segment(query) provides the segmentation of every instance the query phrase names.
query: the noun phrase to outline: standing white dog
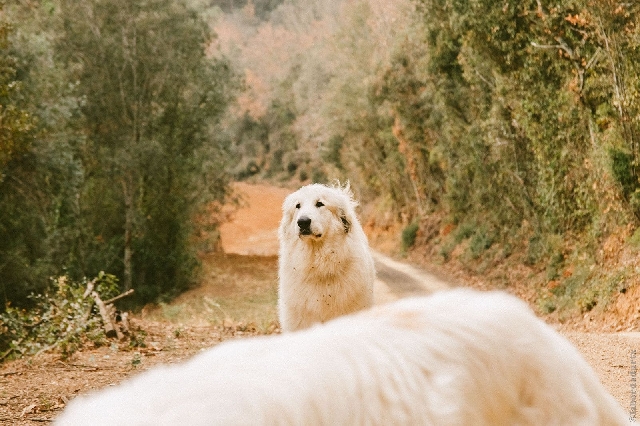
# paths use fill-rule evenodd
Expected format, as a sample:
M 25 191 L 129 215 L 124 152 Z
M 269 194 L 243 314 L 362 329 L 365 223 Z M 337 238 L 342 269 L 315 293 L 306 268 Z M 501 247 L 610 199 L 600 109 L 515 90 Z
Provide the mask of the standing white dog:
M 571 344 L 532 313 L 525 303 L 502 292 L 483 293 L 464 289 L 440 292 L 430 297 L 407 299 L 341 318 L 299 332 L 227 342 L 196 356 L 185 364 L 157 368 L 92 396 L 75 398 L 56 422 L 57 426 L 228 425 L 478 425 L 551 425 L 622 426 L 629 422 L 624 410 L 604 388 L 591 368 Z
M 294 331 L 372 306 L 375 269 L 366 236 L 355 214 L 355 202 L 348 185 L 331 187 L 319 184 L 310 184 L 287 196 L 283 204 L 283 215 L 279 229 L 280 250 L 279 255 L 279 319 L 283 331 Z

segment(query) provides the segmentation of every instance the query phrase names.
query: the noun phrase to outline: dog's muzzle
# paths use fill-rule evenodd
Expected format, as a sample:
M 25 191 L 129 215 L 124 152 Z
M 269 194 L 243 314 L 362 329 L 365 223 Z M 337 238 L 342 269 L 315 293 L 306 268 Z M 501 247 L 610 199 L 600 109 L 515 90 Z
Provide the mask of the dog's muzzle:
M 312 235 L 311 226 L 311 220 L 310 218 L 306 216 L 301 216 L 297 221 L 297 223 L 299 230 L 300 235 Z

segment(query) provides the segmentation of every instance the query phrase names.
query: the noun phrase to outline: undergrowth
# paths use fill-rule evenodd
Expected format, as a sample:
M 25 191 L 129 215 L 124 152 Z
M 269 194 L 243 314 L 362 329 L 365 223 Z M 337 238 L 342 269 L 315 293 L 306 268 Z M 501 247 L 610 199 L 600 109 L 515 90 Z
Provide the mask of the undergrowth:
M 91 296 L 87 291 L 87 287 L 91 281 L 94 286 L 93 290 L 97 292 L 101 299 L 106 300 L 117 295 L 119 291 L 116 276 L 101 272 L 92 280 L 73 281 L 65 275 L 52 279 L 49 289 L 43 294 L 33 294 L 29 296 L 33 303 L 33 307 L 29 309 L 7 306 L 5 312 L 0 314 L 0 362 L 8 359 L 37 354 L 48 350 L 57 349 L 66 358 L 90 341 L 97 346 L 107 344 L 108 340 L 103 330 L 102 320 Z M 134 335 L 131 342 L 139 342 Z
M 595 316 L 607 311 L 620 294 L 624 294 L 633 284 L 638 268 L 632 260 L 640 249 L 640 228 L 631 233 L 629 226 L 616 228 L 605 237 L 578 234 L 542 233 L 536 230 L 524 228 L 517 232 L 505 232 L 501 234 L 489 226 L 469 221 L 452 226 L 445 222 L 435 234 L 441 236 L 426 242 L 422 241 L 410 249 L 419 257 L 440 264 L 480 279 L 488 288 L 509 288 L 515 293 L 528 298 L 541 314 L 547 315 L 552 314 L 561 322 L 583 317 L 588 314 Z M 594 242 L 599 237 L 601 242 Z

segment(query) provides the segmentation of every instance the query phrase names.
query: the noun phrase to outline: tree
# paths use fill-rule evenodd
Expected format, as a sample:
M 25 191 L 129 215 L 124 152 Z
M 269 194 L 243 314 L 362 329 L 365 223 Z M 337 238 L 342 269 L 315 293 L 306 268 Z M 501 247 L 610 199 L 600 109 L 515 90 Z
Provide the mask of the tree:
M 33 131 L 35 127 L 33 117 L 23 108 L 18 104 L 20 83 L 17 79 L 16 72 L 16 57 L 12 55 L 9 37 L 11 26 L 9 22 L 1 19 L 0 24 L 0 144 L 0 182 L 4 180 L 5 168 L 15 158 L 28 151 L 34 135 Z M 3 9 L 5 2 L 0 2 L 0 13 Z M 0 19 L 5 15 L 0 14 Z
M 204 50 L 212 40 L 207 25 L 183 3 L 169 0 L 69 1 L 60 1 L 63 28 L 57 47 L 58 56 L 71 69 L 77 82 L 77 94 L 83 98 L 82 112 L 86 121 L 87 142 L 83 158 L 89 181 L 82 196 L 82 208 L 92 234 L 85 237 L 85 251 L 94 257 L 80 266 L 84 275 L 95 273 L 107 263 L 121 275 L 126 289 L 136 287 L 141 298 L 148 300 L 185 287 L 191 281 L 195 257 L 189 251 L 190 221 L 200 195 L 207 194 L 209 199 L 225 197 L 226 185 L 223 171 L 217 169 L 213 186 L 208 186 L 203 168 L 207 156 L 223 156 L 223 151 L 215 146 L 211 131 L 229 101 L 232 74 L 224 61 L 208 58 Z M 112 263 L 116 252 L 120 261 Z
M 28 54 L 15 41 L 15 27 L 10 23 L 17 22 L 4 2 L 0 2 L 0 218 L 0 307 L 1 312 L 9 301 L 24 302 L 30 291 L 37 291 L 43 287 L 50 272 L 50 250 L 47 242 L 55 227 L 50 208 L 60 193 L 56 187 L 59 182 L 56 178 L 46 179 L 48 173 L 60 157 L 47 158 L 39 155 L 43 148 L 39 138 L 42 134 L 42 123 L 37 117 L 35 102 L 28 84 L 31 68 L 25 59 Z M 41 169 L 37 166 L 46 165 Z

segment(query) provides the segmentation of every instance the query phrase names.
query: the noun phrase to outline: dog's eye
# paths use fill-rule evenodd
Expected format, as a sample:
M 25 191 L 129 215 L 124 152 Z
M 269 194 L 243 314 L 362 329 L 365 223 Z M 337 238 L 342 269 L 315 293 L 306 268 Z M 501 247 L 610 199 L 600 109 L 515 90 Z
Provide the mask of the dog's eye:
M 325 206 L 323 205 L 325 204 L 320 201 L 316 201 L 318 202 L 314 205 L 318 208 L 323 207 L 321 206 Z
M 295 207 L 296 209 L 300 209 L 301 206 L 300 203 L 297 203 Z

